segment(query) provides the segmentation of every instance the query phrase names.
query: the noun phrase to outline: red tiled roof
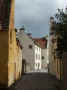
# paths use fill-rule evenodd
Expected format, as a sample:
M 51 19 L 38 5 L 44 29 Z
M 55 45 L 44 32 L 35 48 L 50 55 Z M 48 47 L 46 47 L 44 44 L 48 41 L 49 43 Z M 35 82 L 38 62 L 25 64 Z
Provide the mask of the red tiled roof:
M 47 44 L 47 42 L 46 38 L 32 38 L 35 42 L 39 43 L 40 47 L 42 48 L 46 48 Z

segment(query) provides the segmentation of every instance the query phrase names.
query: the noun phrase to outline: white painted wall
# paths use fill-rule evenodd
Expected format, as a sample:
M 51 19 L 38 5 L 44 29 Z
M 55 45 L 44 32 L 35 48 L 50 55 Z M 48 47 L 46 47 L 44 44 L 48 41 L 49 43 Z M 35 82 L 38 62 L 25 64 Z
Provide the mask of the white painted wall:
M 34 53 L 35 57 L 35 70 L 41 70 L 41 48 L 39 46 L 35 45 L 34 48 L 35 55 Z

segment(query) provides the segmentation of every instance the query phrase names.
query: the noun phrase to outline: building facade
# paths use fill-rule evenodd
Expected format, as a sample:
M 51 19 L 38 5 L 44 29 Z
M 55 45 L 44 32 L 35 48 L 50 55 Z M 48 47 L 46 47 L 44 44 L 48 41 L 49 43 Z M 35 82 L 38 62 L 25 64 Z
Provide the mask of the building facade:
M 34 71 L 35 68 L 34 67 L 35 62 L 34 53 L 34 42 L 33 42 L 31 37 L 29 37 L 29 35 L 25 33 L 24 28 L 21 30 L 17 30 L 20 32 L 17 32 L 16 36 L 19 40 L 21 44 L 23 49 L 22 48 L 23 58 L 23 68 L 24 74 L 26 71 L 26 73 Z
M 63 63 L 62 65 L 63 62 L 61 54 L 62 54 L 61 47 L 63 46 L 59 43 L 61 42 L 61 38 L 59 36 L 56 32 L 57 29 L 58 31 L 58 26 L 59 24 L 55 22 L 54 18 L 52 16 L 50 19 L 50 43 L 49 47 L 50 45 L 49 50 L 49 68 L 50 68 L 49 72 L 54 75 L 60 80 L 62 79 L 62 75 L 63 71 L 62 72 Z
M 19 39 L 22 45 L 23 49 L 22 48 L 23 58 L 24 63 L 25 61 L 24 68 L 24 72 L 31 72 L 40 71 L 41 69 L 41 64 L 42 66 L 41 59 L 41 48 L 38 42 L 34 39 L 32 37 L 30 33 L 25 33 L 24 28 L 20 29 L 22 30 L 18 30 L 17 34 L 16 34 L 18 39 Z
M 34 47 L 34 51 L 35 63 L 35 71 L 37 71 L 41 70 L 41 64 L 42 66 L 41 61 L 41 49 L 39 45 L 35 43 Z
M 14 0 L 0 0 L 0 43 L 1 41 L 0 46 L 0 86 L 8 87 L 14 83 L 20 76 L 21 78 L 21 72 L 22 62 L 21 64 L 22 60 L 22 56 L 21 51 L 20 44 L 17 44 L 16 38 L 16 34 L 14 28 L 14 3 L 15 5 Z M 21 65 L 18 65 L 19 64 Z
M 32 40 L 36 41 L 39 45 L 41 49 L 41 71 L 48 71 L 48 66 L 49 60 L 48 56 L 49 58 L 48 54 L 48 50 L 47 45 L 48 40 L 44 37 L 40 38 L 35 38 Z

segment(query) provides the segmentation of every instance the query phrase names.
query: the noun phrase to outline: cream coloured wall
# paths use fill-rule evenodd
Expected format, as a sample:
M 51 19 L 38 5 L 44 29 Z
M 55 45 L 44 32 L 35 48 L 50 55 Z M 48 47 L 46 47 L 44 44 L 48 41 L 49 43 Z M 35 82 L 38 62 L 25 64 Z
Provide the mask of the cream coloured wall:
M 1 22 L 4 22 L 4 25 L 1 26 L 2 28 L 1 27 L 0 30 L 0 86 L 2 84 L 3 85 L 7 87 L 8 87 L 14 83 L 15 81 L 16 80 L 20 78 L 21 77 L 19 73 L 21 73 L 22 69 L 22 62 L 21 64 L 22 60 L 22 55 L 20 51 L 21 51 L 20 45 L 17 45 L 16 36 L 16 34 L 14 28 L 14 5 L 15 7 L 14 3 L 15 5 L 14 1 L 16 0 L 10 0 L 10 4 L 9 17 L 8 18 L 3 17 L 5 16 L 5 14 L 2 18 L 4 19 L 5 18 L 5 20 L 8 19 L 9 21 L 8 20 L 9 25 L 6 26 L 6 22 L 5 23 L 3 19 Z M 3 31 L 2 29 L 4 26 L 9 27 L 8 29 L 7 27 L 7 30 L 4 29 Z M 3 12 L 6 10 L 4 9 L 8 10 L 5 8 L 3 8 Z M 5 4 L 7 4 L 3 2 L 3 6 Z M 2 10 L 0 7 L 0 12 Z M 9 10 L 9 6 L 8 4 L 8 8 Z M 6 0 L 7 2 L 9 1 L 7 0 Z
M 9 56 L 8 63 L 8 86 L 9 86 L 13 83 L 15 83 L 13 82 L 21 77 L 22 67 L 22 51 L 19 45 L 17 45 L 16 36 L 16 35 L 15 31 L 12 31 L 12 44 L 9 40 L 9 54 L 8 58 Z

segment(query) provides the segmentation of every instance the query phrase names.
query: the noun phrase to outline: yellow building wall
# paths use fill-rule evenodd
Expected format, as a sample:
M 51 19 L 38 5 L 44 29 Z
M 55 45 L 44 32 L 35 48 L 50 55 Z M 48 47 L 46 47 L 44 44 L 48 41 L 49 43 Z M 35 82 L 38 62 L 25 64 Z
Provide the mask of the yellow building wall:
M 18 43 L 17 45 L 16 36 L 16 32 L 14 30 L 14 55 L 15 67 L 15 79 L 16 81 L 19 77 L 20 79 L 20 74 L 22 70 L 22 51 L 19 45 Z
M 11 0 L 10 16 L 9 19 L 9 29 L 7 30 L 0 30 L 0 84 L 2 84 L 8 87 L 14 83 L 15 81 L 21 77 L 22 65 L 22 52 L 19 45 L 17 45 L 16 37 L 16 33 L 14 29 L 14 5 L 15 7 L 14 3 L 15 5 L 14 1 L 16 0 Z
M 19 45 L 17 45 L 16 37 L 16 33 L 15 30 L 12 30 L 12 32 L 11 36 L 12 34 L 11 39 L 9 33 L 7 32 L 9 31 L 0 31 L 0 84 L 2 84 L 8 87 L 11 85 L 17 80 L 21 77 L 22 67 L 22 51 Z M 9 38 L 8 37 L 9 34 Z
M 8 81 L 7 83 L 8 79 L 8 31 L 0 31 L 0 84 L 6 84 L 7 85 Z
M 14 33 L 14 8 L 15 4 L 14 6 L 15 2 L 14 4 L 15 0 L 11 0 L 11 6 L 10 13 L 9 26 L 9 30 L 8 39 L 9 37 L 8 42 L 8 49 L 9 47 L 8 54 L 8 86 L 9 86 L 14 83 L 15 77 L 15 59 L 14 56 L 15 58 L 14 50 L 15 52 L 15 47 L 17 47 L 13 44 L 16 43 L 16 40 L 14 40 L 14 36 L 16 38 L 15 34 Z
M 21 77 L 22 65 L 22 49 L 21 51 L 20 46 L 17 45 L 16 37 L 16 33 L 13 29 L 12 34 L 12 43 L 9 39 L 9 54 L 8 59 L 9 57 L 8 62 L 8 86 L 10 86 L 12 84 Z

